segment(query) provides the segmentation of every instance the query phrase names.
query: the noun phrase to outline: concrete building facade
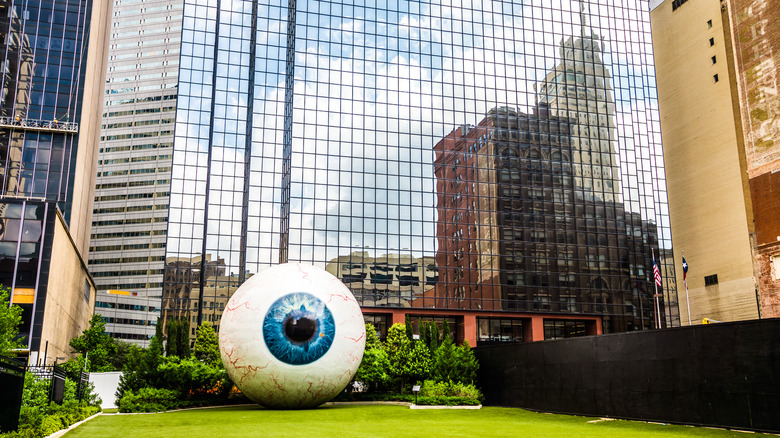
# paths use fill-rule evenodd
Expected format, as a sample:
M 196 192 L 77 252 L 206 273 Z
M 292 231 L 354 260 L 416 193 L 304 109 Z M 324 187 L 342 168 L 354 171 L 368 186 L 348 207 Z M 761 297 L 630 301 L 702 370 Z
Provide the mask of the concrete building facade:
M 677 252 L 677 281 L 680 293 L 680 313 L 685 324 L 700 324 L 704 318 L 729 321 L 778 316 L 778 286 L 773 261 L 778 252 L 780 198 L 778 194 L 778 170 L 780 166 L 776 114 L 777 99 L 772 95 L 772 76 L 777 74 L 777 48 L 777 30 L 772 35 L 771 5 L 765 2 L 737 2 L 717 1 L 681 2 L 665 1 L 654 4 L 651 14 L 671 221 Z M 681 268 L 683 255 L 689 267 L 686 281 Z
M 161 306 L 172 158 L 173 137 L 177 98 L 179 50 L 181 41 L 182 1 L 160 0 L 114 0 L 97 175 L 89 263 L 98 291 L 96 311 L 104 317 L 107 332 L 115 338 L 145 346 L 154 333 Z

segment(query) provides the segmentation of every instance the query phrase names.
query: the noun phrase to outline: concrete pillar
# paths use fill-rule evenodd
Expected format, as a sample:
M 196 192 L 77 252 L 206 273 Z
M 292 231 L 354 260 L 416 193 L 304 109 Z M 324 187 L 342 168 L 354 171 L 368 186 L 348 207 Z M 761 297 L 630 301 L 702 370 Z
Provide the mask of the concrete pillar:
M 464 328 L 463 339 L 467 341 L 471 347 L 476 346 L 477 338 L 477 323 L 475 314 L 467 314 L 463 316 L 464 324 Z
M 524 342 L 531 342 L 540 341 L 544 340 L 544 320 L 543 316 L 532 316 L 527 323 L 524 320 Z

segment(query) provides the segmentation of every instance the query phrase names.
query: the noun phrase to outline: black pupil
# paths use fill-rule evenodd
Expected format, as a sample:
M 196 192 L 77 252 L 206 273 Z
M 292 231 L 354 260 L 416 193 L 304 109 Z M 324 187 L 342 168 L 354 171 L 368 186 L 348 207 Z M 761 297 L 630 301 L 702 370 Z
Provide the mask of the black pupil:
M 284 331 L 287 338 L 294 342 L 302 343 L 311 339 L 315 333 L 316 327 L 316 321 L 308 316 L 302 316 L 298 317 L 289 317 L 284 323 Z

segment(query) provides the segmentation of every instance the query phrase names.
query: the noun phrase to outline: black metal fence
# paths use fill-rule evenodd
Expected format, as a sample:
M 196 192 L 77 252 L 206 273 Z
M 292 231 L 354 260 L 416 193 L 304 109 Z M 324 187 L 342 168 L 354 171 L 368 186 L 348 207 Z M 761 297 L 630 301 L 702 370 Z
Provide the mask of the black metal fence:
M 48 392 L 49 402 L 63 403 L 66 389 L 66 380 L 77 382 L 76 397 L 80 402 L 86 394 L 89 382 L 87 373 L 81 372 L 68 373 L 64 368 L 56 364 L 47 366 L 33 365 L 27 365 L 21 361 L 14 359 L 0 357 L 0 412 L 0 432 L 12 431 L 17 429 L 23 394 L 25 377 L 26 373 L 33 374 L 37 380 L 49 381 Z
M 37 380 L 50 380 L 49 400 L 58 403 L 63 403 L 65 392 L 65 380 L 69 379 L 77 384 L 76 398 L 81 401 L 86 392 L 89 378 L 88 373 L 82 372 L 73 372 L 69 373 L 65 368 L 55 363 L 54 365 L 45 366 L 33 365 L 26 366 L 26 371 L 31 373 L 35 376 Z

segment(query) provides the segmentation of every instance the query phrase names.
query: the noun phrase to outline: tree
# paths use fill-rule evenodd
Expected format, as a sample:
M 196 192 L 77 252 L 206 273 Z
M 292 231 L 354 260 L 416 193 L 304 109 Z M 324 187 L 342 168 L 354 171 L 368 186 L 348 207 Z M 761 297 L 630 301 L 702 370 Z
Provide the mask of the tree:
M 448 336 L 443 339 L 441 344 L 434 353 L 433 358 L 432 372 L 434 380 L 441 382 L 458 381 L 457 370 L 455 362 L 455 350 L 456 348 L 452 340 Z
M 424 344 L 420 342 L 415 342 L 411 354 L 408 366 L 408 377 L 410 382 L 421 382 L 429 378 L 432 367 L 432 360 L 429 348 Z
M 370 348 L 365 351 L 360 365 L 355 375 L 355 380 L 361 382 L 366 385 L 368 391 L 377 391 L 384 387 L 390 381 L 390 375 L 388 374 L 389 366 L 389 361 L 387 353 L 381 348 Z
M 429 328 L 429 322 L 425 321 L 420 322 L 419 330 L 420 334 L 419 335 L 419 341 L 424 345 L 430 349 Z
M 365 350 L 376 348 L 382 349 L 382 345 L 381 341 L 378 336 L 375 327 L 370 323 L 365 323 L 366 337 Z
M 439 331 L 438 326 L 434 321 L 429 326 L 429 345 L 432 356 L 434 354 L 439 345 L 440 335 Z
M 121 370 L 128 359 L 131 351 L 134 347 L 137 348 L 137 345 L 124 341 L 113 339 L 116 346 L 116 354 L 108 358 L 111 365 L 114 370 Z
M 154 336 L 160 341 L 164 340 L 163 327 L 161 316 L 160 318 L 159 316 L 155 324 L 155 334 Z
M 411 318 L 409 314 L 406 314 L 405 317 L 405 325 L 404 323 L 405 331 L 406 335 L 409 340 L 412 341 L 414 340 L 413 333 L 413 328 L 411 322 Z
M 190 339 L 189 335 L 190 327 L 188 320 L 183 319 L 179 320 L 177 347 L 178 355 L 181 359 L 185 359 L 191 357 Z
M 456 371 L 457 381 L 466 384 L 472 384 L 476 381 L 479 364 L 468 342 L 464 340 L 462 344 L 455 349 L 454 356 L 454 361 L 456 365 Z
M 117 401 L 121 399 L 126 391 L 131 391 L 135 392 L 144 387 L 155 387 L 159 384 L 158 367 L 164 362 L 163 353 L 162 340 L 156 335 L 151 338 L 149 346 L 146 350 L 136 346 L 131 347 L 130 351 L 123 367 L 118 388 L 116 393 Z M 161 327 L 160 321 L 158 319 L 158 326 Z
M 171 319 L 167 321 L 167 339 L 165 353 L 167 357 L 175 356 L 179 355 L 178 349 L 179 343 L 179 319 Z
M 450 329 L 448 323 L 445 319 L 442 324 L 442 330 L 441 339 L 443 343 L 445 339 L 451 339 Z
M 10 291 L 0 285 L 0 356 L 10 356 L 13 349 L 23 348 L 25 346 L 16 339 L 18 334 L 18 328 L 21 323 L 22 308 L 17 305 L 10 305 Z
M 194 346 L 194 355 L 196 359 L 208 365 L 220 367 L 222 364 L 217 335 L 210 323 L 205 320 L 197 329 L 196 334 L 196 338 Z
M 431 362 L 431 357 L 427 346 L 419 342 L 412 343 L 407 336 L 405 324 L 396 323 L 388 329 L 387 347 L 387 351 L 389 362 L 389 375 L 399 383 L 401 392 L 406 388 L 408 382 L 412 381 L 423 380 L 427 377 L 430 372 Z
M 157 374 L 157 368 L 164 362 L 163 353 L 162 339 L 153 336 L 147 349 L 143 353 L 141 357 L 140 366 L 139 370 L 144 380 L 149 381 L 148 386 L 154 386 L 154 380 Z
M 117 352 L 117 347 L 112 337 L 105 332 L 105 323 L 100 314 L 95 313 L 91 318 L 89 322 L 89 327 L 83 331 L 81 335 L 71 339 L 69 344 L 73 351 L 86 356 L 87 366 L 87 372 L 97 372 L 112 371 L 115 369 L 110 360 Z
M 366 334 L 366 344 L 363 357 L 360 365 L 355 375 L 355 380 L 361 382 L 366 385 L 368 391 L 376 391 L 382 388 L 389 382 L 390 378 L 388 373 L 389 367 L 389 361 L 387 353 L 385 351 L 373 325 L 369 323 L 365 324 Z

